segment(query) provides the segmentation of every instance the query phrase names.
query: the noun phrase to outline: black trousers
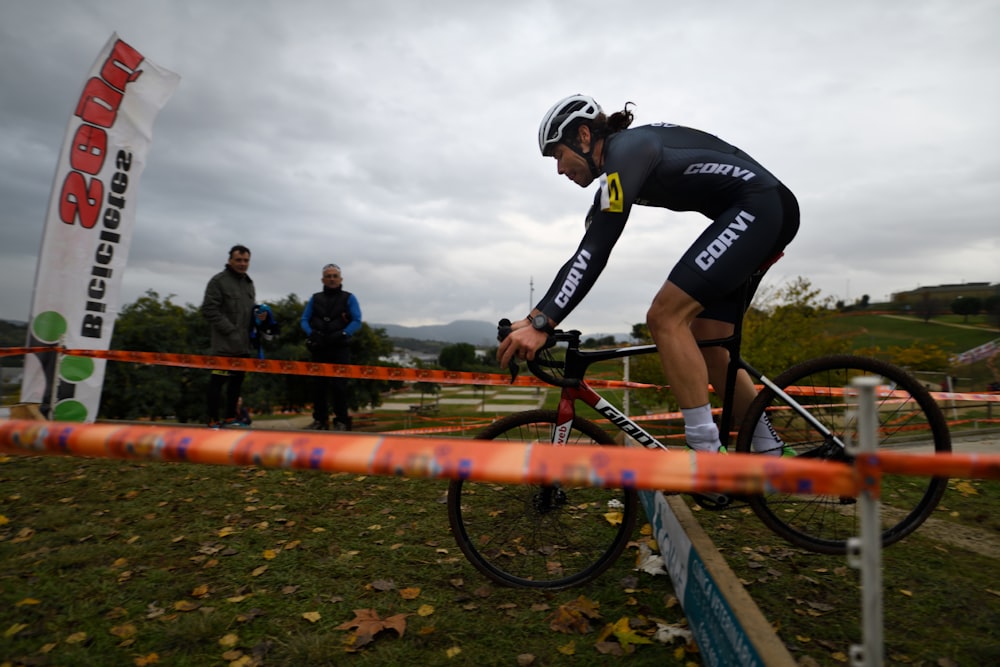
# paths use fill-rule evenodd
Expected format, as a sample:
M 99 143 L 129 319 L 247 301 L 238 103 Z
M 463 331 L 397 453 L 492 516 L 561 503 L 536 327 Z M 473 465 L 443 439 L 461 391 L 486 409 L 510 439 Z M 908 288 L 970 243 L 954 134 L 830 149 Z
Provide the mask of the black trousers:
M 334 419 L 346 425 L 350 423 L 349 417 L 347 383 L 347 378 L 318 376 L 313 379 L 314 420 L 324 424 L 328 423 L 331 404 Z M 311 354 L 313 362 L 333 364 L 351 364 L 350 346 L 345 345 L 340 347 L 333 347 L 314 350 Z M 328 403 L 328 395 L 331 400 Z
M 245 372 L 239 371 L 213 370 L 209 382 L 207 400 L 208 416 L 209 422 L 218 422 L 222 403 L 223 387 L 227 388 L 222 419 L 232 419 L 236 417 L 237 404 L 240 397 L 245 376 Z

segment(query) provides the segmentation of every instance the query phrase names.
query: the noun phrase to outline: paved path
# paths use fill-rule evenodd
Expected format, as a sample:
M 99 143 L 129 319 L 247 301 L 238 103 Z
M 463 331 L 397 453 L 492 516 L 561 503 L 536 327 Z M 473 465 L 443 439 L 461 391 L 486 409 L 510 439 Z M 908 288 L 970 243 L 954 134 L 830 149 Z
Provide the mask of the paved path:
M 1000 329 L 997 329 L 966 324 L 944 322 L 931 319 L 925 323 L 966 329 L 970 329 L 980 331 L 984 331 L 988 333 L 1000 333 Z M 924 323 L 925 321 L 921 318 L 907 316 L 883 314 L 882 317 L 907 321 L 912 322 Z

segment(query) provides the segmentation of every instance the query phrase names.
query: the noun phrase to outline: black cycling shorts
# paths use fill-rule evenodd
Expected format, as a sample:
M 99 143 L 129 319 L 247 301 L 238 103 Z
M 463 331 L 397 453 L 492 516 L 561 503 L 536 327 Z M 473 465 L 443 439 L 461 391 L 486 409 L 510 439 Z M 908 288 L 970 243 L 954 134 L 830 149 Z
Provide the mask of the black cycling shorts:
M 698 317 L 719 320 L 735 324 L 748 306 L 744 284 L 760 269 L 779 254 L 797 233 L 799 222 L 799 208 L 793 193 L 782 183 L 776 188 L 748 194 L 740 202 L 719 215 L 684 254 L 669 275 L 668 279 L 705 307 Z

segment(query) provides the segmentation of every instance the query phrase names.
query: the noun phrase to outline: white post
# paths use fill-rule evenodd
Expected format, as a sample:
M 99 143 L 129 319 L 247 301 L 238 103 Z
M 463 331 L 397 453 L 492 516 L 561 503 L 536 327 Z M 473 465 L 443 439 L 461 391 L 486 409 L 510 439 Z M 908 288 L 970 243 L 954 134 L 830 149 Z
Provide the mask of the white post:
M 950 373 L 946 373 L 945 378 L 946 378 L 945 383 L 946 388 L 949 393 L 954 393 L 954 385 L 952 377 Z M 952 409 L 952 413 L 953 419 L 958 420 L 958 415 L 954 398 L 949 399 L 949 403 Z
M 851 664 L 855 667 L 881 667 L 883 663 L 883 609 L 882 602 L 880 501 L 877 491 L 871 491 L 871 486 L 880 484 L 880 472 L 876 471 L 873 478 L 861 480 L 869 487 L 863 489 L 859 498 L 860 522 L 860 538 L 854 536 L 848 540 L 847 555 L 850 566 L 861 570 L 862 580 L 862 631 L 863 645 L 851 645 Z M 876 452 L 877 444 L 877 414 L 875 390 L 882 380 L 876 377 L 867 376 L 853 379 L 851 384 L 857 391 L 858 402 L 857 407 L 858 438 L 848 442 L 848 451 L 858 459 Z

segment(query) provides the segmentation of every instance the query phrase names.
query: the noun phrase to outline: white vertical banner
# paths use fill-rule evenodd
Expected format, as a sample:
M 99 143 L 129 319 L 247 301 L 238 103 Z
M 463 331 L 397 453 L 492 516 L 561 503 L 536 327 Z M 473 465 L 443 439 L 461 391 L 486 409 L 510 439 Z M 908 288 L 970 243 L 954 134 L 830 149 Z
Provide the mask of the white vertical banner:
M 113 33 L 94 63 L 70 119 L 56 169 L 37 266 L 28 336 L 28 346 L 64 346 L 69 349 L 108 350 L 119 305 L 119 294 L 135 221 L 138 186 L 152 138 L 153 122 L 178 85 L 180 76 L 147 60 L 144 55 Z M 63 356 L 50 352 L 26 356 L 21 402 L 41 404 L 43 415 L 56 420 L 94 422 L 98 411 L 106 361 L 88 358 Z

